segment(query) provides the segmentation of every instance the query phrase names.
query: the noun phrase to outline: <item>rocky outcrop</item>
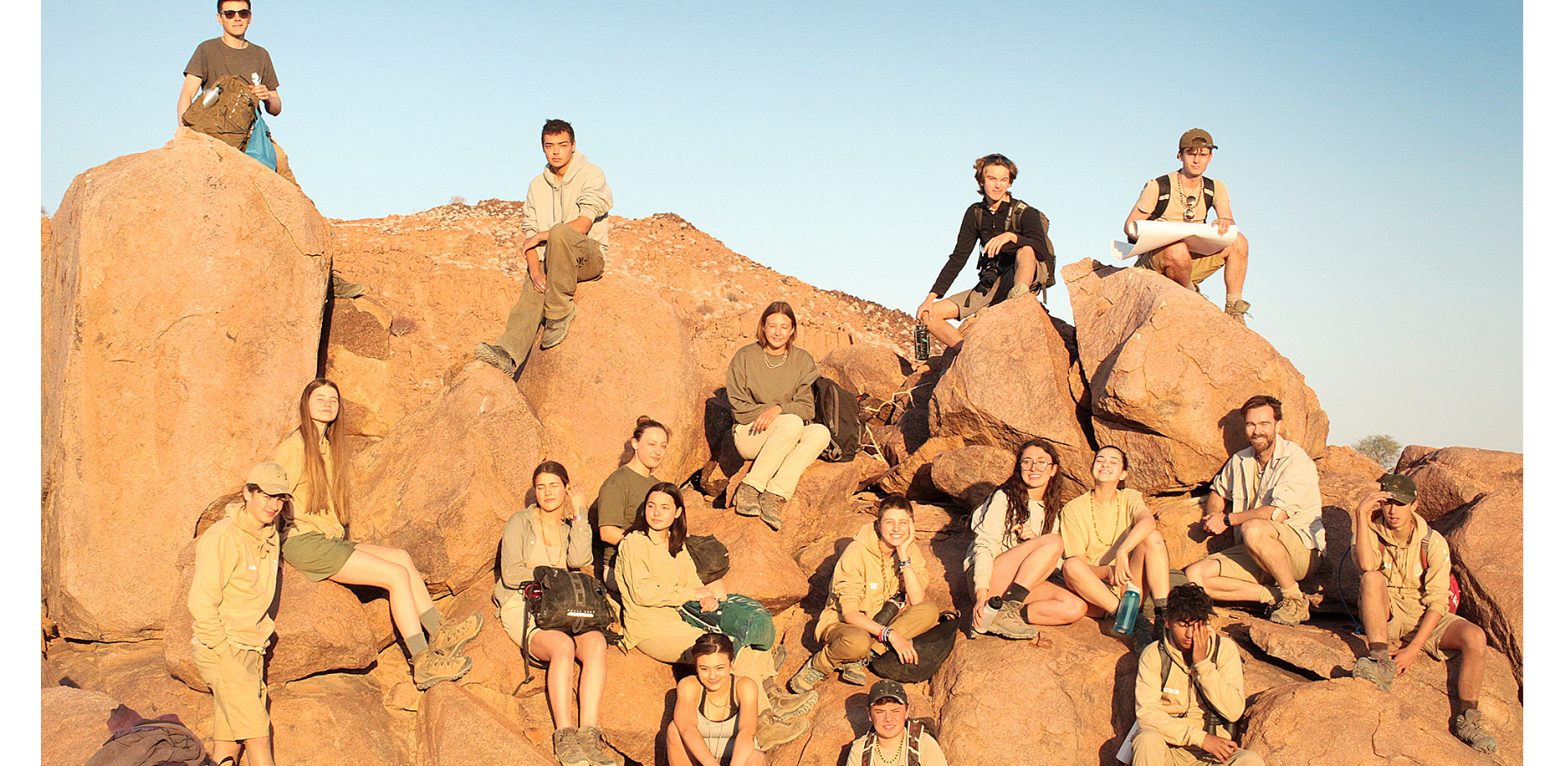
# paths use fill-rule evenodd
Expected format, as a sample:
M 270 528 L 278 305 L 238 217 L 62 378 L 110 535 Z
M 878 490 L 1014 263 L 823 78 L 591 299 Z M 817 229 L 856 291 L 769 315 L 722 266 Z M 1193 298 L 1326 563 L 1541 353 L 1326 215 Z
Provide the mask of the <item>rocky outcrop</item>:
M 1519 488 L 1500 490 L 1484 495 L 1462 510 L 1441 519 L 1451 551 L 1454 573 L 1461 587 L 1462 600 L 1459 613 L 1485 628 L 1491 645 L 1509 657 L 1519 678 L 1523 668 L 1523 494 Z
M 314 375 L 329 262 L 330 227 L 298 189 L 237 151 L 205 136 L 182 131 L 168 146 L 111 161 L 77 176 L 56 214 L 43 256 L 43 568 L 45 600 L 62 636 L 77 639 L 138 639 L 160 631 L 178 580 L 173 563 L 192 536 L 195 519 L 210 500 L 235 488 L 245 474 L 296 421 L 296 397 Z
M 1149 270 L 1109 267 L 1086 258 L 1063 268 L 1077 328 L 1078 355 L 1088 382 L 1095 440 L 1123 447 L 1132 458 L 1131 484 L 1152 493 L 1187 491 L 1209 480 L 1233 452 L 1247 445 L 1237 407 L 1254 394 L 1274 395 L 1285 404 L 1281 433 L 1314 456 L 1324 447 L 1329 423 L 1316 397 L 1297 369 L 1261 336 L 1224 315 L 1202 297 Z
M 1415 479 L 1418 493 L 1419 513 L 1427 519 L 1433 521 L 1475 500 L 1479 495 L 1503 488 L 1521 488 L 1523 483 L 1523 455 L 1516 453 L 1461 447 L 1434 449 L 1412 444 L 1403 450 L 1395 472 L 1407 474 Z
M 348 674 L 331 674 L 289 683 L 284 687 L 272 689 L 270 711 L 274 752 L 277 762 L 305 766 L 333 766 L 346 763 L 381 764 L 385 766 L 412 766 L 414 749 L 410 733 L 383 704 L 379 688 L 370 679 Z
M 984 503 L 1013 473 L 1014 449 L 983 445 L 972 445 L 940 454 L 932 462 L 931 476 L 934 485 L 944 493 L 958 500 L 964 508 L 973 509 Z
M 100 692 L 63 686 L 42 689 L 40 715 L 42 727 L 40 764 L 83 764 L 102 747 L 111 734 L 108 724 L 111 716 L 120 705 L 117 701 Z
M 418 766 L 452 766 L 477 763 L 492 764 L 515 764 L 519 766 L 548 766 L 557 762 L 550 757 L 551 747 L 550 740 L 545 751 L 532 744 L 519 724 L 491 708 L 464 687 L 453 684 L 440 684 L 427 691 L 418 712 Z

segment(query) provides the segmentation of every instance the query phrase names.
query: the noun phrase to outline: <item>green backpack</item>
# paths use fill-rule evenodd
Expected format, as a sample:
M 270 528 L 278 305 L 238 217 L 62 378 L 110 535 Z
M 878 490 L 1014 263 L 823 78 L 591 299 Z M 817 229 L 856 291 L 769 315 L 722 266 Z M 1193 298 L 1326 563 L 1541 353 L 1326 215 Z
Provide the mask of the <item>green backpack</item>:
M 694 627 L 728 636 L 738 648 L 749 647 L 762 651 L 771 648 L 776 642 L 777 635 L 771 614 L 760 602 L 741 594 L 729 594 L 712 613 L 703 611 L 697 601 L 686 602 L 679 609 L 683 620 Z

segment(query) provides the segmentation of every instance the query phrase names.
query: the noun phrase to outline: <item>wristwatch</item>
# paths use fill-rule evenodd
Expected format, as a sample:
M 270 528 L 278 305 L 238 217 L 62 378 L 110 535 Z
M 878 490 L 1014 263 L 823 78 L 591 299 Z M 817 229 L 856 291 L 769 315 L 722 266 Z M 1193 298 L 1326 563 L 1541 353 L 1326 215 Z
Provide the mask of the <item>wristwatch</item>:
M 1224 522 L 1228 528 L 1233 526 L 1230 512 L 1226 511 L 1223 516 Z

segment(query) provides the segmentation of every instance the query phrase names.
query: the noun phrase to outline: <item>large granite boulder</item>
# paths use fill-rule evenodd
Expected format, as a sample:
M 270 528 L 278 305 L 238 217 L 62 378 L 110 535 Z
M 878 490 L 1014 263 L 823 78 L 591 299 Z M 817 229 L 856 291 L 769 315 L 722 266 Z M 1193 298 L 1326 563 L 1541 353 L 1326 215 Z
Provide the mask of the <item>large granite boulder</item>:
M 1454 573 L 1461 587 L 1460 614 L 1485 628 L 1491 645 L 1509 657 L 1520 680 L 1523 667 L 1523 497 L 1521 487 L 1483 494 L 1469 506 L 1443 517 L 1437 525 L 1446 536 L 1451 550 Z
M 1404 449 L 1394 471 L 1414 477 L 1418 493 L 1418 512 L 1428 520 L 1433 521 L 1473 501 L 1481 494 L 1503 488 L 1521 488 L 1523 481 L 1523 455 L 1518 453 L 1463 447 L 1429 448 L 1412 444 Z

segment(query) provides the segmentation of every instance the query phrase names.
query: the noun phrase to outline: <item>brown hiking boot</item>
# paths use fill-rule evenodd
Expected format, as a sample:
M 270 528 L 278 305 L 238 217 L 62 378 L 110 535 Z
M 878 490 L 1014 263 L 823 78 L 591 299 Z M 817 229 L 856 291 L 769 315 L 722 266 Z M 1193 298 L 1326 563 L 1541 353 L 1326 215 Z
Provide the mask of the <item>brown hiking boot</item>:
M 765 491 L 760 494 L 758 504 L 759 515 L 763 521 L 775 531 L 780 531 L 782 524 L 780 513 L 786 503 L 786 499 L 772 492 Z
M 1453 730 L 1454 735 L 1477 751 L 1484 753 L 1494 753 L 1497 749 L 1497 744 L 1495 738 L 1483 729 L 1481 722 L 1481 712 L 1477 709 L 1468 709 L 1454 721 Z
M 771 752 L 774 748 L 798 738 L 807 730 L 809 722 L 805 719 L 796 716 L 783 721 L 775 717 L 772 710 L 764 713 L 760 716 L 758 729 L 755 741 L 755 748 L 762 752 Z
M 593 766 L 586 756 L 579 742 L 579 730 L 573 727 L 555 730 L 552 737 L 554 758 L 563 766 Z
M 788 689 L 797 695 L 802 695 L 812 691 L 816 685 L 828 676 L 825 672 L 816 668 L 812 661 L 807 661 L 791 678 L 787 684 Z M 782 695 L 770 695 L 777 698 Z
M 445 654 L 456 655 L 473 639 L 479 634 L 483 624 L 482 615 L 474 612 L 463 621 L 456 624 L 443 623 L 438 633 L 429 639 L 429 650 Z
M 590 766 L 617 766 L 618 762 L 614 756 L 609 753 L 602 733 L 598 727 L 580 727 L 576 736 L 576 741 Z
M 513 377 L 519 365 L 503 348 L 487 343 L 478 343 L 473 352 L 474 359 L 491 365 L 507 375 Z
M 1291 626 L 1299 625 L 1309 619 L 1309 602 L 1302 596 L 1283 597 L 1269 617 L 1271 621 L 1279 624 Z
M 1352 673 L 1353 678 L 1369 681 L 1382 691 L 1390 691 L 1396 672 L 1395 665 L 1390 659 L 1385 661 L 1368 656 L 1357 658 Z
M 1024 603 L 1011 599 L 1003 600 L 1002 607 L 984 628 L 984 631 L 1002 637 L 1017 640 L 1027 640 L 1035 638 L 1038 634 L 1038 628 L 1027 623 L 1024 617 Z
M 743 516 L 760 516 L 759 506 L 760 492 L 757 488 L 744 482 L 739 484 L 733 496 L 732 504 L 736 513 Z
M 1251 304 L 1241 298 L 1231 302 L 1227 302 L 1225 306 L 1224 313 L 1244 325 L 1247 323 L 1245 319 Z
M 440 682 L 458 680 L 471 670 L 472 660 L 468 657 L 438 653 L 430 649 L 426 649 L 412 659 L 413 681 L 418 691 L 423 691 Z
M 559 319 L 545 319 L 541 336 L 540 349 L 545 350 L 553 348 L 562 343 L 568 334 L 569 327 L 577 312 L 577 307 L 571 304 L 568 313 Z
M 806 715 L 815 707 L 820 697 L 815 688 L 804 693 L 774 696 L 770 697 L 770 707 L 768 713 L 773 714 L 777 720 L 786 721 Z M 812 667 L 810 663 L 803 667 Z
M 841 665 L 840 669 L 840 680 L 845 683 L 857 686 L 861 686 L 865 685 L 868 679 L 866 671 L 866 660 L 861 660 Z

